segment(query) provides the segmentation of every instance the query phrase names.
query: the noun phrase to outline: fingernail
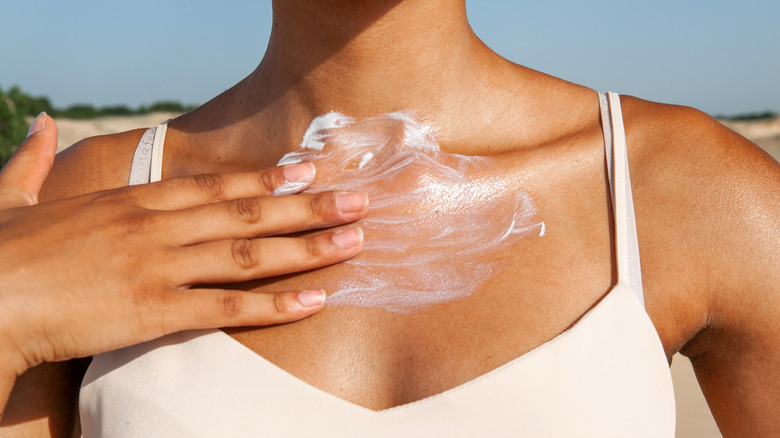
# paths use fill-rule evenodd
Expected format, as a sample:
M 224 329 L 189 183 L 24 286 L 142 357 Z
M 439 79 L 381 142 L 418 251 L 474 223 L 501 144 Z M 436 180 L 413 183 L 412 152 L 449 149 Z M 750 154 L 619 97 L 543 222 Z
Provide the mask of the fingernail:
M 308 308 L 317 307 L 321 307 L 325 301 L 326 295 L 323 290 L 308 290 L 298 293 L 298 299 L 302 306 Z
M 47 116 L 46 112 L 41 112 L 33 121 L 28 131 L 27 138 L 34 134 L 44 129 Z
M 341 213 L 353 213 L 362 211 L 366 206 L 368 201 L 367 196 L 363 193 L 345 193 L 337 193 L 335 199 L 337 207 Z
M 288 195 L 300 192 L 310 185 L 314 179 L 316 172 L 315 166 L 311 163 L 303 163 L 299 164 L 285 166 L 283 170 L 286 182 L 275 189 L 273 193 L 274 196 L 279 196 Z
M 313 181 L 316 171 L 316 169 L 313 163 L 301 163 L 294 165 L 286 166 L 284 169 L 284 174 L 287 181 L 290 182 L 309 183 Z
M 352 248 L 360 244 L 363 239 L 363 233 L 361 227 L 351 228 L 353 229 L 339 231 L 335 232 L 332 236 L 332 240 L 335 245 L 341 248 L 347 249 Z

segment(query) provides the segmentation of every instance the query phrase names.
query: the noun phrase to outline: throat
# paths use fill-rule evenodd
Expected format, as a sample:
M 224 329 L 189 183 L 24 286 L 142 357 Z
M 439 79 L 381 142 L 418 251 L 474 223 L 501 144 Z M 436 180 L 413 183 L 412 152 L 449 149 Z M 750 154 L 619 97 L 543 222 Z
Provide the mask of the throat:
M 447 97 L 449 88 L 464 90 L 454 82 L 460 81 L 473 63 L 474 49 L 481 48 L 471 29 L 466 18 L 465 3 L 441 0 L 425 1 L 387 0 L 372 2 L 346 0 L 322 2 L 296 0 L 274 2 L 274 25 L 266 54 L 256 72 L 258 83 L 271 84 L 275 89 L 284 88 L 287 96 L 310 112 L 310 117 L 330 111 L 336 111 L 361 117 L 413 107 L 418 113 L 435 114 Z

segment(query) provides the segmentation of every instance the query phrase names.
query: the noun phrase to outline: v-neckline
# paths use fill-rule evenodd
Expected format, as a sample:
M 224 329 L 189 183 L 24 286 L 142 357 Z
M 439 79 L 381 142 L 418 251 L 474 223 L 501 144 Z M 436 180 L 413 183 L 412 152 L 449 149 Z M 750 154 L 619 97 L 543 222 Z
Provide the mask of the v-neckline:
M 462 391 L 483 381 L 504 373 L 509 369 L 514 368 L 539 352 L 559 345 L 561 341 L 576 331 L 581 330 L 601 312 L 606 308 L 606 304 L 612 302 L 619 293 L 626 293 L 631 294 L 630 298 L 635 299 L 633 290 L 629 284 L 624 282 L 618 282 L 587 311 L 571 324 L 567 329 L 550 339 L 504 364 L 446 390 L 414 401 L 379 410 L 374 410 L 341 398 L 299 378 L 260 355 L 222 330 L 214 329 L 211 333 L 223 338 L 227 338 L 224 343 L 239 351 L 250 360 L 254 360 L 305 390 L 325 397 L 350 409 L 374 415 L 380 415 L 412 409 L 419 406 L 429 405 L 442 398 Z M 649 319 L 649 317 L 643 310 L 642 314 Z

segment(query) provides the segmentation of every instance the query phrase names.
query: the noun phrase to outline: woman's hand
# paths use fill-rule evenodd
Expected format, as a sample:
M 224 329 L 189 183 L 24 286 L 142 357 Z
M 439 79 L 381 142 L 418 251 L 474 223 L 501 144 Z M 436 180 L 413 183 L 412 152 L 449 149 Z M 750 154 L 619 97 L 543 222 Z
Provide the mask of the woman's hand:
M 32 126 L 31 133 L 0 175 L 0 350 L 2 378 L 11 379 L 38 363 L 80 357 L 145 341 L 179 330 L 228 326 L 276 324 L 301 319 L 321 309 L 325 296 L 323 291 L 282 291 L 273 294 L 219 289 L 188 289 L 192 285 L 236 282 L 313 269 L 354 257 L 362 248 L 362 232 L 358 227 L 339 232 L 328 231 L 305 237 L 268 237 L 353 222 L 365 215 L 367 200 L 364 194 L 326 193 L 275 197 L 269 195 L 302 191 L 313 179 L 315 167 L 306 163 L 256 172 L 189 177 L 95 193 L 37 205 L 37 195 L 51 167 L 56 147 L 56 125 L 43 114 Z M 0 383 L 0 408 L 11 388 Z

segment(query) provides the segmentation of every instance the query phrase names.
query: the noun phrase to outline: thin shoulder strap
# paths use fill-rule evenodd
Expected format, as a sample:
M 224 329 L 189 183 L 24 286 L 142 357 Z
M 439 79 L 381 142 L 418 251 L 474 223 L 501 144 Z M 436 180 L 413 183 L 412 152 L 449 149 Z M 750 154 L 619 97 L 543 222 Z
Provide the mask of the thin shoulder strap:
M 163 151 L 168 121 L 162 123 L 155 128 L 149 128 L 142 137 L 134 153 L 128 185 L 135 185 L 161 181 Z
M 618 282 L 625 282 L 629 283 L 640 301 L 644 306 L 644 300 L 635 217 L 628 164 L 627 147 L 619 95 L 614 93 L 599 94 L 606 156 L 614 216 Z

